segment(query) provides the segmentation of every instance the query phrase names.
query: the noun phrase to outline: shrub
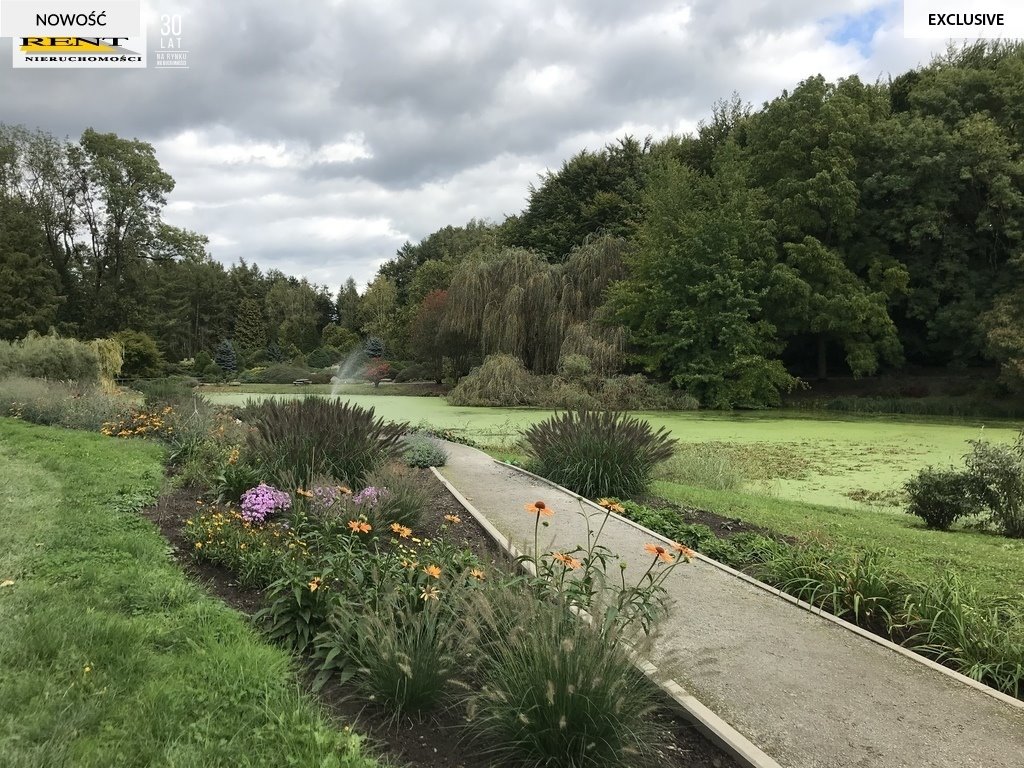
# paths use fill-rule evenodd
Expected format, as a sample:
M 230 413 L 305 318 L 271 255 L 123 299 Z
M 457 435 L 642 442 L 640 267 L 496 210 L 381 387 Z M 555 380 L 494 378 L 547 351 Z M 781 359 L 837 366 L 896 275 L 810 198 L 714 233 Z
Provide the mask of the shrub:
M 133 404 L 128 398 L 118 394 L 110 394 L 95 386 L 46 381 L 21 377 L 0 378 L 0 415 L 17 417 L 33 423 L 61 426 L 67 428 L 99 431 L 105 423 L 118 420 L 130 411 Z
M 312 379 L 312 373 L 310 369 L 286 364 L 275 364 L 267 367 L 246 372 L 240 376 L 240 380 L 247 383 L 286 384 L 291 384 L 298 379 Z
M 660 409 L 683 410 L 696 410 L 699 406 L 699 401 L 682 391 L 670 389 L 668 386 L 652 382 L 639 373 L 627 376 L 616 376 L 605 380 L 597 397 L 601 407 L 613 410 L 656 410 Z
M 392 370 L 391 366 L 388 362 L 378 359 L 372 359 L 365 368 L 363 374 L 365 378 L 373 383 L 375 388 L 379 386 L 380 382 L 391 376 Z
M 395 383 L 402 383 L 414 381 L 423 381 L 434 380 L 431 369 L 426 365 L 418 363 L 407 366 L 398 373 L 394 378 Z
M 316 636 L 324 627 L 340 600 L 333 588 L 331 570 L 312 567 L 304 560 L 285 564 L 286 574 L 271 584 L 267 590 L 268 605 L 254 615 L 254 620 L 264 623 L 266 631 L 270 638 L 297 653 L 302 653 L 311 647 Z
M 60 381 L 74 381 L 89 383 L 97 381 L 100 375 L 100 359 L 96 350 L 89 344 L 72 339 L 51 335 L 43 336 L 31 332 L 25 339 L 9 342 L 0 340 L 0 376 L 19 376 Z
M 163 370 L 165 363 L 154 339 L 144 332 L 129 330 L 125 330 L 114 334 L 113 338 L 123 346 L 123 356 L 122 375 L 129 377 L 148 378 L 160 376 Z
M 237 359 L 235 350 L 232 342 L 228 339 L 223 339 L 216 348 L 214 358 L 215 362 L 220 369 L 226 372 L 234 373 L 237 369 Z
M 964 458 L 975 498 L 989 510 L 993 522 L 1005 535 L 1017 538 L 1024 538 L 1024 431 L 1012 446 L 995 444 L 984 441 L 970 441 L 973 450 Z
M 421 434 L 413 434 L 406 441 L 406 447 L 404 455 L 404 460 L 408 466 L 421 468 L 432 467 L 440 467 L 446 465 L 448 454 L 438 441 L 429 435 Z
M 928 466 L 904 484 L 904 489 L 908 495 L 909 501 L 906 512 L 922 519 L 927 527 L 940 530 L 947 530 L 958 519 L 976 514 L 981 508 L 972 492 L 971 475 L 954 469 L 934 469 Z
M 246 407 L 254 429 L 248 433 L 247 443 L 249 454 L 264 471 L 266 479 L 286 488 L 307 487 L 314 476 L 323 475 L 351 485 L 361 485 L 368 474 L 389 459 L 397 456 L 401 449 L 401 437 L 406 428 L 405 424 L 392 424 L 374 416 L 374 409 L 317 397 L 307 398 L 285 402 L 269 398 L 258 404 L 248 403 Z
M 549 418 L 530 427 L 523 432 L 527 453 L 537 473 L 586 497 L 633 496 L 642 492 L 648 487 L 654 466 L 672 456 L 676 444 L 664 427 L 654 432 L 648 422 L 616 412 L 570 411 Z
M 449 404 L 464 406 L 524 406 L 541 404 L 543 381 L 529 373 L 517 357 L 505 354 L 489 355 L 482 365 L 460 380 L 447 397 Z
M 408 470 L 399 466 L 388 465 L 375 470 L 367 475 L 366 481 L 369 486 L 388 490 L 366 513 L 368 520 L 378 529 L 383 529 L 387 524 L 396 523 L 411 527 L 417 526 L 421 519 L 424 510 L 430 502 L 430 494 L 426 487 Z
M 193 394 L 192 379 L 181 377 L 169 377 L 136 382 L 135 388 L 142 393 L 146 404 L 154 406 L 158 405 L 175 404 L 190 399 Z
M 903 631 L 911 633 L 904 645 L 968 676 L 1014 696 L 1020 696 L 1024 675 L 1024 617 L 1019 607 L 1004 603 L 986 604 L 974 588 L 965 585 L 955 573 L 948 573 L 939 581 L 916 589 L 907 597 L 902 611 Z
M 573 767 L 606 766 L 622 767 L 651 765 L 665 737 L 651 716 L 655 708 L 654 688 L 633 666 L 614 625 L 588 624 L 569 613 L 562 604 L 541 601 L 513 590 L 488 590 L 478 609 L 483 618 L 472 644 L 480 649 L 476 672 L 481 682 L 476 693 L 471 695 L 468 710 L 470 732 L 485 753 L 503 763 Z

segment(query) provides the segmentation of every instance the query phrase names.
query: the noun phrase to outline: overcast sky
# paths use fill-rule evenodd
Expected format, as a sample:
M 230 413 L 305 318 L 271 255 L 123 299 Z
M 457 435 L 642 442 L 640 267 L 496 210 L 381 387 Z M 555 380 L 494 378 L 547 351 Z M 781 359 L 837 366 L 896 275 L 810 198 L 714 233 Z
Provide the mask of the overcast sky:
M 641 136 L 688 132 L 709 115 L 714 101 L 736 92 L 755 107 L 816 72 L 831 79 L 856 74 L 870 81 L 928 62 L 946 43 L 902 38 L 902 3 L 871 0 L 637 0 L 303 0 L 150 0 L 149 55 L 160 45 L 156 14 L 180 12 L 190 70 L 5 70 L 0 78 L 0 119 L 76 138 L 88 127 L 153 142 L 163 168 L 177 181 L 164 215 L 169 223 L 205 233 L 213 256 L 229 265 L 240 257 L 336 288 L 350 274 L 363 286 L 402 243 L 474 217 L 496 221 L 523 208 L 529 182 L 583 148 L 595 149 L 625 133 Z M 9 39 L 0 46 L 3 65 L 10 60 Z

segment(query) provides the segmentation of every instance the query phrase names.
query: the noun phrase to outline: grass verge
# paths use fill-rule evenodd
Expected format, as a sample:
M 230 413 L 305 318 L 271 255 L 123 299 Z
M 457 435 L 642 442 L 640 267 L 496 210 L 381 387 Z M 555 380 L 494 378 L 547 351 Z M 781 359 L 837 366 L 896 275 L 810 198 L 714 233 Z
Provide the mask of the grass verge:
M 190 583 L 168 558 L 166 542 L 135 511 L 155 498 L 162 479 L 161 447 L 140 441 L 116 441 L 93 434 L 37 426 L 0 418 L 0 585 L 0 728 L 0 764 L 8 768 L 67 766 L 333 766 L 337 768 L 369 768 L 376 763 L 363 755 L 358 737 L 334 726 L 298 688 L 288 654 L 261 641 L 240 616 Z
M 841 548 L 862 551 L 875 548 L 890 549 L 902 571 L 912 578 L 931 582 L 953 569 L 960 572 L 965 581 L 976 588 L 981 595 L 993 598 L 1024 596 L 1024 540 L 1011 539 L 991 533 L 966 530 L 938 531 L 927 529 L 910 515 L 877 510 L 839 508 L 771 498 L 766 496 L 725 490 L 711 490 L 657 480 L 651 489 L 655 494 L 690 507 L 695 507 L 764 527 L 784 535 L 807 539 L 825 539 Z

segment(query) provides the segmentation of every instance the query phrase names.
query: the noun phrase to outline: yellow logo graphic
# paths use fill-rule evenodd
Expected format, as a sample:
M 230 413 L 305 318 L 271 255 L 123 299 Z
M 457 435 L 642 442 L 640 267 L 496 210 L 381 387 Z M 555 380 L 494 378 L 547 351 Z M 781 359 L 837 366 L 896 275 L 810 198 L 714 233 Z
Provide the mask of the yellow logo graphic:
M 21 39 L 20 51 L 27 54 L 59 54 L 66 56 L 121 53 L 123 49 L 119 45 L 128 38 L 112 38 L 62 37 L 29 37 Z

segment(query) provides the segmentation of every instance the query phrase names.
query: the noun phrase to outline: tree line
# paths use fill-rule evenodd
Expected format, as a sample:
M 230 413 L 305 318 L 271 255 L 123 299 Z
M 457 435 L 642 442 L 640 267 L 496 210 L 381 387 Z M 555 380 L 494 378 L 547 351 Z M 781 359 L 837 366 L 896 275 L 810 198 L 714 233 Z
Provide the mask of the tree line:
M 227 268 L 209 256 L 205 236 L 165 225 L 160 213 L 173 184 L 148 144 L 87 130 L 76 143 L 9 125 L 0 129 L 0 336 L 11 338 L 52 327 L 64 334 L 93 339 L 128 329 L 146 333 L 169 361 L 211 354 L 228 342 L 243 366 L 288 359 L 326 367 L 338 353 L 370 338 L 382 342 L 388 359 L 417 366 L 424 377 L 457 380 L 491 353 L 513 354 L 534 374 L 557 374 L 569 357 L 603 376 L 639 371 L 689 392 L 710 406 L 771 404 L 797 381 L 836 373 L 865 376 L 911 364 L 939 368 L 1000 365 L 1006 387 L 1020 388 L 1024 379 L 1024 287 L 1021 243 L 1024 236 L 1024 98 L 1024 45 L 997 41 L 953 48 L 927 65 L 881 82 L 811 77 L 755 110 L 735 96 L 714 106 L 713 115 L 692 134 L 656 140 L 626 137 L 599 149 L 581 151 L 531 185 L 525 210 L 498 223 L 475 221 L 441 228 L 418 243 L 405 243 L 360 295 L 351 279 L 334 293 L 329 288 L 242 262 Z

